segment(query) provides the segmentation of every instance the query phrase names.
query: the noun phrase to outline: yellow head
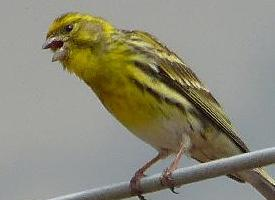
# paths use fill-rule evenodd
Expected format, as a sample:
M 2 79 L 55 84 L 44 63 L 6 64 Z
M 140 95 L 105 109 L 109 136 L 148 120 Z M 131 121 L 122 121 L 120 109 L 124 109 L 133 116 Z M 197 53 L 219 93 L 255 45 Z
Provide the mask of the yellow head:
M 116 30 L 110 23 L 99 17 L 78 13 L 67 13 L 54 20 L 54 22 L 50 25 L 46 40 L 42 47 L 44 49 L 50 48 L 55 52 L 53 56 L 52 61 L 59 61 L 64 62 L 69 56 L 70 52 L 74 47 L 89 48 L 96 48 L 100 46 L 106 42 L 112 33 L 116 31 Z

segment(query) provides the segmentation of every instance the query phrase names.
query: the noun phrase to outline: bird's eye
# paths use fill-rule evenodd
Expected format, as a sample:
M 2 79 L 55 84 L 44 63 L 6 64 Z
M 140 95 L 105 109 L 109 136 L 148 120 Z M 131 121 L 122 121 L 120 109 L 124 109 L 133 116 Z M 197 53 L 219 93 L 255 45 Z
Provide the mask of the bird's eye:
M 71 24 L 68 25 L 64 27 L 66 28 L 64 28 L 67 33 L 68 31 L 68 33 L 72 31 L 73 29 L 73 25 Z

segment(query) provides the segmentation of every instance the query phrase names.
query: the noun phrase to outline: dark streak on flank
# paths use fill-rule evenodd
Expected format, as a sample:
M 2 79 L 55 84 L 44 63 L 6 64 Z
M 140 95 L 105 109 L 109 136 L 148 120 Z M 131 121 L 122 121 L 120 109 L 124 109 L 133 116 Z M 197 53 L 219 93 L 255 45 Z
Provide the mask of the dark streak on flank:
M 144 91 L 146 91 L 152 95 L 158 102 L 163 103 L 161 102 L 165 99 L 163 97 L 151 88 L 148 87 L 143 84 L 136 79 L 134 78 L 129 78 L 137 87 L 138 88 L 144 93 Z
M 162 100 L 164 100 L 159 94 L 152 89 L 147 87 L 135 79 L 133 78 L 128 78 L 132 81 L 130 82 L 133 82 L 139 90 L 143 93 L 146 91 L 150 94 L 156 99 L 157 99 L 158 102 L 162 103 Z M 167 119 L 171 118 L 160 108 L 158 110 L 162 113 L 165 118 Z M 151 105 L 152 109 L 153 108 L 155 107 Z
M 207 141 L 207 138 L 204 132 L 200 132 L 201 137 L 205 140 Z
M 130 81 L 136 85 L 138 89 L 139 88 L 144 94 L 144 90 L 145 91 L 152 95 L 158 102 L 162 103 L 163 101 L 168 104 L 178 107 L 182 112 L 186 113 L 186 109 L 185 108 L 181 103 L 177 102 L 174 100 L 170 98 L 164 96 L 158 93 L 158 92 L 142 83 L 136 79 L 132 77 L 129 77 Z M 163 110 L 162 112 L 164 113 Z

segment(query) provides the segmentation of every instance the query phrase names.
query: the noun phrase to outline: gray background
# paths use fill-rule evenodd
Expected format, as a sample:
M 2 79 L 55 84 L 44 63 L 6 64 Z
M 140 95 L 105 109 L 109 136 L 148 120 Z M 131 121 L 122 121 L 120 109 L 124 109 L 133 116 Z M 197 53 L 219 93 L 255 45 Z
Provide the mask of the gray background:
M 253 150 L 275 146 L 274 124 L 275 100 L 275 57 L 274 53 L 275 41 L 275 1 L 240 0 L 236 1 L 207 0 L 149 1 L 143 0 L 135 1 L 123 0 L 119 1 L 85 0 L 74 1 L 62 0 L 57 1 L 27 0 L 23 1 L 1 0 L 0 21 L 1 26 L 0 43 L 1 66 L 0 81 L 0 200 L 44 199 L 112 183 L 129 180 L 135 170 L 157 153 L 152 148 L 130 134 L 104 109 L 95 96 L 78 78 L 65 74 L 58 63 L 51 63 L 51 51 L 42 51 L 41 46 L 45 38 L 48 26 L 55 17 L 67 11 L 80 11 L 102 16 L 122 29 L 141 29 L 155 34 L 180 56 L 184 56 L 193 69 L 209 87 L 217 98 L 221 101 L 236 127 L 241 131 L 242 137 Z M 186 199 L 190 200 L 201 199 L 207 200 L 226 199 L 258 200 L 263 198 L 249 186 L 238 183 L 223 177 L 181 187 L 179 195 L 171 194 L 168 190 L 148 195 L 148 199 L 168 199 L 175 200 Z M 166 160 L 150 170 L 149 174 L 160 172 L 169 164 L 170 160 Z M 186 166 L 197 163 L 185 157 L 180 166 Z M 275 167 L 270 166 L 269 171 L 275 177 Z

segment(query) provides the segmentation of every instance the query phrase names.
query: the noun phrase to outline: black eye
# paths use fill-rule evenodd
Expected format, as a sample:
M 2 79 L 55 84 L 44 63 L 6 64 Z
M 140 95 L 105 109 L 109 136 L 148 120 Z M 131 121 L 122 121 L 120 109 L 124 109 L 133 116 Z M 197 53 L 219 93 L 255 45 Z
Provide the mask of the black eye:
M 66 26 L 65 26 L 64 30 L 69 33 L 70 32 L 73 30 L 73 26 L 74 25 L 70 24 Z

